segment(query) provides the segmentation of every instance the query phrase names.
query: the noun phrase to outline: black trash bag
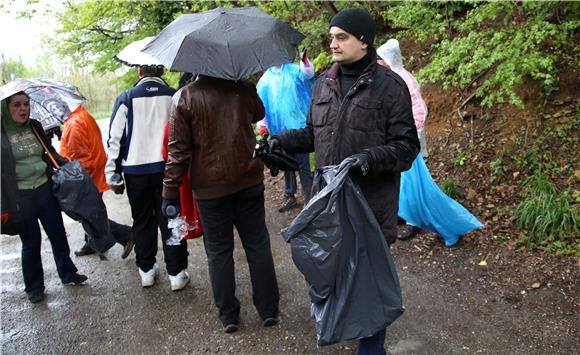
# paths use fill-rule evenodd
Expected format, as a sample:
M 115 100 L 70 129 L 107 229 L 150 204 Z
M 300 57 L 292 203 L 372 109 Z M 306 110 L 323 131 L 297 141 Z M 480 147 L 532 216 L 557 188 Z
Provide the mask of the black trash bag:
M 73 160 L 60 167 L 52 177 L 53 183 L 53 192 L 62 210 L 73 220 L 81 222 L 85 232 L 88 235 L 87 244 L 101 256 L 115 244 L 115 240 L 111 233 L 106 208 L 101 196 L 91 176 L 77 160 Z
M 271 176 L 277 176 L 280 170 L 285 171 L 298 171 L 299 167 L 298 162 L 292 157 L 285 152 L 282 148 L 270 149 L 269 143 L 267 139 L 269 135 L 265 133 L 256 145 L 252 158 L 260 157 L 266 166 L 270 171 Z
M 348 176 L 349 169 L 354 161 L 348 157 L 340 166 L 329 166 L 316 170 L 313 185 L 314 195 L 302 211 L 282 233 L 285 240 L 291 244 L 292 257 L 296 266 L 305 277 L 309 288 L 312 315 L 315 321 L 318 345 L 328 345 L 343 341 L 368 337 L 385 328 L 400 316 L 404 311 L 397 272 L 387 244 L 378 223 L 359 188 Z

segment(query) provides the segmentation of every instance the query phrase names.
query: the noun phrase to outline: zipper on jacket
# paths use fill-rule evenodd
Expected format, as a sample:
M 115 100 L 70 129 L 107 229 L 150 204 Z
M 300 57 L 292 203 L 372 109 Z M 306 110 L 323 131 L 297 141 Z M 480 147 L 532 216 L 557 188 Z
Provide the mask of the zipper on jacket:
M 334 155 L 333 160 L 336 164 L 340 163 L 338 160 L 338 154 L 341 150 L 341 144 L 340 144 L 342 140 L 338 140 L 339 132 L 343 130 L 344 121 L 342 118 L 347 102 L 350 103 L 352 97 L 359 89 L 363 84 L 366 85 L 372 83 L 372 78 L 368 79 L 372 72 L 367 72 L 359 77 L 353 86 L 349 90 L 345 96 L 341 99 L 337 117 L 337 129 L 334 135 L 334 144 L 337 148 Z

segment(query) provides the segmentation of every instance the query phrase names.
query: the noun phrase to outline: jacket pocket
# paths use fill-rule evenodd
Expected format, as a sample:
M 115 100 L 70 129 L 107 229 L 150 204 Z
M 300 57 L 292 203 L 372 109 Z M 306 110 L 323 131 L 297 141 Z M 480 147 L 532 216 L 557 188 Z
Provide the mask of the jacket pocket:
M 381 101 L 365 98 L 353 98 L 348 116 L 347 125 L 356 130 L 368 132 L 382 132 L 384 129 L 384 125 L 380 124 L 383 122 L 381 115 Z
M 312 125 L 315 127 L 321 127 L 325 125 L 328 120 L 328 117 L 331 109 L 331 105 L 332 99 L 330 95 L 326 96 L 323 96 L 316 99 L 313 104 L 311 109 Z

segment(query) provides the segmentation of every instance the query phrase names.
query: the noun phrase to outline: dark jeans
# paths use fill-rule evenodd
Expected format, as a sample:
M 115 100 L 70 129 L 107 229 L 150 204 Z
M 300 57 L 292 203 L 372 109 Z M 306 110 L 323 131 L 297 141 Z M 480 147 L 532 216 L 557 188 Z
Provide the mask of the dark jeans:
M 359 339 L 357 351 L 357 355 L 385 355 L 386 351 L 384 345 L 385 340 L 386 336 L 386 329 L 383 329 L 370 337 Z
M 309 154 L 289 154 L 297 160 L 299 167 L 299 171 L 300 181 L 302 189 L 306 202 L 310 199 L 310 196 L 313 179 L 312 174 L 310 169 L 309 158 Z M 294 171 L 288 171 L 284 173 L 285 188 L 284 192 L 288 194 L 295 194 L 297 190 L 296 176 Z
M 150 270 L 155 263 L 158 246 L 158 229 L 161 230 L 162 241 L 167 271 L 169 275 L 176 275 L 181 271 L 187 268 L 187 261 L 188 253 L 185 239 L 178 246 L 167 246 L 166 242 L 170 235 L 167 225 L 167 218 L 161 213 L 163 172 L 155 174 L 141 175 L 125 174 L 125 183 L 133 220 L 132 233 L 135 245 L 136 263 L 141 270 L 146 272 Z
M 48 182 L 35 189 L 23 190 L 19 191 L 23 220 L 20 236 L 22 243 L 22 269 L 26 293 L 44 292 L 44 280 L 41 256 L 41 232 L 38 222 L 40 220 L 51 244 L 53 255 L 59 276 L 63 282 L 69 281 L 78 271 L 70 257 L 70 251 L 59 205 L 51 190 L 51 182 Z
M 233 253 L 234 247 L 234 238 L 233 227 L 236 227 L 245 251 L 250 273 L 253 293 L 253 302 L 261 318 L 277 317 L 279 309 L 279 294 L 276 276 L 271 251 L 269 236 L 265 221 L 264 194 L 264 184 L 258 185 L 224 197 L 208 200 L 197 200 L 204 229 L 204 244 L 208 259 L 209 271 L 215 304 L 219 309 L 219 317 L 224 325 L 231 323 L 237 324 L 239 320 L 240 306 L 239 302 L 235 295 L 235 282 Z

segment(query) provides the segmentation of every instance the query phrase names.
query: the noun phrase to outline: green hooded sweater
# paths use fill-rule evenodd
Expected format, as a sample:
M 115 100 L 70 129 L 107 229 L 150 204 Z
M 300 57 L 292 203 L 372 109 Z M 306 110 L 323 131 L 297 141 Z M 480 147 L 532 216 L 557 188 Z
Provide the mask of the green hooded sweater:
M 34 189 L 47 182 L 48 178 L 46 174 L 47 165 L 42 159 L 44 151 L 31 129 L 30 118 L 24 125 L 19 126 L 14 122 L 8 109 L 7 100 L 1 100 L 1 106 L 2 126 L 3 126 L 9 139 L 15 163 L 17 184 L 19 190 L 30 189 Z

